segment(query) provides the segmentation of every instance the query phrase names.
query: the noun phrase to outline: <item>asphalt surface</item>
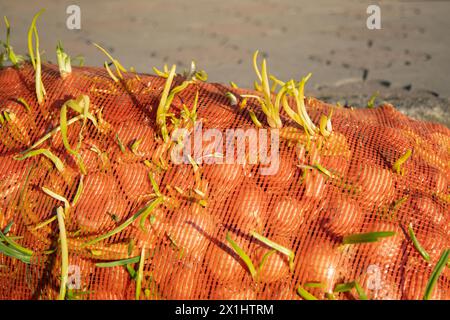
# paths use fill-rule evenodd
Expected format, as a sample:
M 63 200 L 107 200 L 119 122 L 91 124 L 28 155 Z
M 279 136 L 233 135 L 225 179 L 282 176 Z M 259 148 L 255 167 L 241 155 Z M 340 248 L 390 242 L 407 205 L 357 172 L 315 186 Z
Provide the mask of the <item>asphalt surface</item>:
M 311 1 L 289 0 L 236 0 L 220 1 L 206 0 L 76 1 L 81 10 L 81 30 L 69 30 L 66 26 L 66 8 L 75 2 L 50 0 L 35 2 L 23 0 L 0 0 L 0 15 L 8 15 L 12 28 L 12 44 L 17 52 L 27 53 L 26 34 L 33 15 L 41 8 L 47 8 L 38 23 L 41 45 L 48 60 L 55 61 L 55 47 L 57 40 L 62 40 L 65 48 L 72 56 L 83 54 L 87 65 L 102 65 L 106 57 L 91 44 L 96 42 L 105 47 L 127 67 L 134 66 L 139 72 L 150 73 L 152 66 L 175 63 L 181 68 L 187 68 L 191 60 L 196 60 L 198 65 L 209 73 L 209 81 L 227 83 L 231 80 L 244 87 L 251 87 L 255 77 L 251 62 L 253 52 L 257 49 L 268 59 L 270 72 L 283 79 L 299 78 L 312 71 L 313 75 L 308 84 L 307 93 L 328 101 L 345 103 L 363 107 L 374 93 L 378 92 L 377 104 L 386 100 L 414 118 L 440 122 L 450 127 L 450 1 L 417 1 L 407 0 L 376 1 L 381 10 L 381 30 L 370 30 L 366 27 L 367 7 L 374 1 L 356 0 L 325 0 Z M 5 25 L 1 25 L 0 34 L 3 39 Z

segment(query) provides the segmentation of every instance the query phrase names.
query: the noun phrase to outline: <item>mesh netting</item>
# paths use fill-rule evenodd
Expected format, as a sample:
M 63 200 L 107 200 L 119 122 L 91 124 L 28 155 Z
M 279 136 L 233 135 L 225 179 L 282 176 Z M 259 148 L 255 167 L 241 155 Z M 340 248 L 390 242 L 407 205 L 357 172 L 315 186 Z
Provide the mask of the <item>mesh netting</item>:
M 13 116 L 2 124 L 0 132 L 0 225 L 2 229 L 13 220 L 8 236 L 33 252 L 30 264 L 0 253 L 0 299 L 53 299 L 58 296 L 61 272 L 61 256 L 58 222 L 41 223 L 55 216 L 55 209 L 64 204 L 43 192 L 44 187 L 70 200 L 75 197 L 81 177 L 76 158 L 67 152 L 59 133 L 54 134 L 39 147 L 53 151 L 63 162 L 66 168 L 60 173 L 46 156 L 37 156 L 20 161 L 13 158 L 60 124 L 60 108 L 64 102 L 84 94 L 91 98 L 91 111 L 99 120 L 98 128 L 88 121 L 84 130 L 80 153 L 88 172 L 83 179 L 84 188 L 75 206 L 70 208 L 65 219 L 69 252 L 69 277 L 76 279 L 73 292 L 83 299 L 134 299 L 137 281 L 132 276 L 139 263 L 134 262 L 129 266 L 101 267 L 96 264 L 140 256 L 144 245 L 146 254 L 143 270 L 141 299 L 298 299 L 297 286 L 319 282 L 318 287 L 307 290 L 320 299 L 338 284 L 357 280 L 370 299 L 421 299 L 431 274 L 444 249 L 449 248 L 449 213 L 448 198 L 450 131 L 441 125 L 417 121 L 403 115 L 387 104 L 373 109 L 356 109 L 331 106 L 313 98 L 306 98 L 308 113 L 315 124 L 334 107 L 332 135 L 328 138 L 318 137 L 307 148 L 302 129 L 283 116 L 284 127 L 280 132 L 280 167 L 277 175 L 261 176 L 259 164 L 200 165 L 200 186 L 191 164 L 174 165 L 164 147 L 155 123 L 157 106 L 166 80 L 156 76 L 128 74 L 119 83 L 113 82 L 104 69 L 75 68 L 70 76 L 62 80 L 56 66 L 44 64 L 42 79 L 47 92 L 46 102 L 40 106 L 36 101 L 34 70 L 29 64 L 19 69 L 7 68 L 0 71 L 0 108 Z M 178 115 L 184 104 L 192 107 L 197 90 L 199 94 L 198 118 L 206 129 L 256 128 L 246 111 L 230 105 L 225 92 L 244 93 L 242 89 L 232 89 L 223 85 L 196 82 L 177 95 L 170 110 Z M 84 243 L 116 228 L 135 214 L 150 200 L 154 192 L 148 173 L 153 175 L 160 189 L 170 200 L 158 205 L 141 228 L 139 219 L 113 236 L 88 246 Z M 372 243 L 342 245 L 343 236 L 376 231 L 395 231 L 395 235 Z M 251 236 L 252 230 L 295 252 L 294 267 L 290 271 L 288 257 L 279 252 L 265 255 L 273 249 Z M 450 299 L 450 271 L 446 267 L 433 290 L 434 299 Z M 251 277 L 247 267 L 226 239 L 227 233 L 249 256 L 259 270 L 257 280 Z M 409 237 L 407 227 L 411 224 L 419 242 L 430 255 L 430 262 L 424 260 Z M 413 150 L 413 156 L 403 165 L 404 175 L 396 173 L 392 164 L 409 150 Z M 69 125 L 68 135 L 71 146 L 77 144 L 82 121 Z M 354 291 L 334 294 L 339 299 L 358 298 Z M 332 173 L 331 177 L 311 168 L 316 162 Z M 30 112 L 16 100 L 20 97 L 29 102 Z M 137 140 L 139 144 L 134 153 L 129 149 Z M 199 193 L 207 199 L 206 204 L 198 201 Z M 126 151 L 121 150 L 117 137 L 122 141 Z M 264 119 L 263 113 L 255 113 L 259 119 Z

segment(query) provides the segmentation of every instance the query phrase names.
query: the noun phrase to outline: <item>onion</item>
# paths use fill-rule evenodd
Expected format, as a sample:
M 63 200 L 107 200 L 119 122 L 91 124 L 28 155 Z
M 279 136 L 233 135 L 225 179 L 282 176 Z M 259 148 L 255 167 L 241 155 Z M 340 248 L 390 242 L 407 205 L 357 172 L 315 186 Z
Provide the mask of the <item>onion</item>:
M 324 195 L 326 191 L 326 179 L 325 175 L 317 170 L 305 169 L 307 170 L 306 175 L 304 180 L 305 188 L 305 194 L 304 192 L 305 197 L 314 200 L 320 200 Z
M 287 277 L 290 274 L 288 257 L 280 252 L 273 252 L 266 258 L 264 263 L 258 273 L 258 280 L 264 283 L 271 283 L 280 281 L 282 279 Z M 256 255 L 258 263 L 260 263 L 263 259 L 264 255 L 269 253 L 273 249 L 265 247 L 262 247 L 257 249 Z M 275 239 L 274 241 L 282 245 L 286 245 L 279 239 Z
M 31 117 L 26 113 L 25 108 L 17 103 L 10 104 L 4 108 L 0 108 L 0 114 L 3 118 L 6 112 L 10 119 L 0 126 L 1 132 L 0 141 L 2 141 L 1 148 L 0 150 L 6 147 L 6 150 L 13 150 L 18 148 L 22 148 L 29 145 L 30 141 L 29 130 L 33 127 Z
M 280 154 L 279 159 L 279 164 L 278 171 L 272 175 L 268 175 L 264 176 L 264 182 L 267 183 L 269 188 L 278 188 L 282 187 L 284 188 L 290 185 L 298 169 L 296 165 L 297 164 L 291 156 Z
M 79 133 L 82 127 L 82 120 L 73 123 L 67 126 L 67 137 L 70 145 L 74 150 L 77 145 L 79 138 Z M 52 148 L 61 152 L 61 151 L 65 150 L 65 145 L 64 147 L 62 136 L 60 131 L 57 133 L 52 135 L 51 140 L 51 144 Z M 58 116 L 58 121 L 54 122 L 52 128 L 56 128 L 56 127 L 60 126 L 59 115 Z M 87 134 L 87 126 L 83 134 Z
M 211 237 L 214 230 L 214 224 L 213 219 L 208 209 L 202 207 L 194 202 L 187 210 L 179 210 L 174 218 L 170 221 L 171 226 L 169 232 L 171 237 L 183 254 L 194 256 L 197 260 L 201 260 L 203 257 L 207 247 L 210 242 L 209 238 Z
M 446 234 L 429 228 L 425 225 L 417 223 L 418 224 L 413 224 L 413 230 L 416 237 L 419 243 L 425 251 L 429 254 L 430 260 L 429 264 L 435 265 L 438 261 L 442 253 L 442 250 L 448 246 Z M 416 259 L 412 257 L 417 257 L 418 261 L 417 262 L 422 265 L 417 267 L 420 269 L 426 262 L 419 254 L 416 248 L 412 248 L 416 253 L 411 256 L 411 260 Z M 409 244 L 413 247 L 412 239 Z M 409 263 L 412 264 L 412 262 Z
M 341 255 L 338 249 L 333 247 L 330 242 L 322 241 L 316 241 L 303 249 L 301 254 L 296 259 L 296 263 L 295 274 L 301 276 L 302 283 L 309 282 L 319 282 L 323 284 L 326 292 L 332 291 L 340 275 L 339 262 Z
M 407 268 L 407 272 L 405 276 L 403 287 L 403 298 L 409 300 L 423 300 L 424 295 L 428 281 L 431 275 L 432 269 L 433 268 L 429 268 L 425 271 L 420 272 L 416 269 L 411 269 Z M 439 278 L 431 294 L 430 299 L 433 300 L 448 300 L 449 298 L 448 290 L 444 289 L 449 285 L 445 285 L 443 281 L 439 281 Z
M 395 193 L 393 174 L 388 170 L 375 165 L 364 164 L 360 164 L 355 183 L 361 187 L 361 191 L 359 194 L 361 200 L 365 200 L 369 203 L 378 205 L 392 201 Z
M 450 137 L 446 134 L 439 132 L 433 132 L 428 135 L 428 138 L 433 142 L 435 147 L 443 154 L 448 154 L 448 150 L 450 146 Z
M 265 202 L 266 195 L 260 188 L 255 185 L 250 185 L 252 186 L 242 188 L 238 194 L 237 197 L 233 195 L 231 197 L 235 203 L 232 209 L 224 213 L 227 215 L 222 218 L 223 223 L 230 226 L 233 225 L 243 232 L 248 233 L 254 230 L 261 230 L 264 226 L 267 218 L 266 215 L 266 200 Z
M 116 171 L 119 178 L 119 181 L 122 188 L 127 197 L 132 201 L 136 201 L 142 199 L 143 196 L 148 195 L 154 192 L 152 188 L 151 183 L 149 178 L 149 174 L 150 170 L 142 163 L 137 163 L 127 164 L 121 163 L 116 166 Z
M 429 226 L 430 224 L 435 227 L 442 229 L 440 230 L 448 231 L 449 227 L 449 220 L 444 214 L 438 205 L 430 198 L 423 196 L 419 196 L 413 200 L 413 207 L 417 213 L 414 217 L 417 217 L 417 222 L 413 224 L 425 226 Z
M 388 127 L 377 127 L 379 136 L 375 136 L 376 142 L 374 145 L 377 151 L 381 154 L 385 161 L 388 161 L 391 165 L 400 157 L 405 154 L 406 150 L 411 149 L 411 144 L 409 140 L 406 136 L 401 129 L 397 129 Z
M 176 187 L 180 188 L 184 193 L 191 189 L 195 187 L 195 183 L 196 183 L 195 179 L 194 170 L 192 166 L 193 165 L 181 164 L 179 165 L 175 165 L 166 171 L 162 183 L 164 186 L 169 185 L 172 187 Z
M 296 290 L 289 285 L 286 285 L 281 288 L 282 289 L 277 288 L 276 292 L 274 292 L 275 296 L 274 297 L 275 300 L 299 300 L 299 297 L 297 293 L 296 294 Z
M 10 157 L 6 156 L 0 156 L 1 169 L 0 172 L 0 212 L 4 213 L 8 211 L 8 208 L 12 208 L 15 207 L 14 201 L 18 199 L 20 191 L 21 185 L 22 185 L 27 173 L 25 164 L 22 162 L 14 160 Z M 2 218 L 9 219 L 9 217 L 4 216 L 0 214 L 0 224 L 4 225 L 8 222 L 2 221 L 1 217 Z
M 280 235 L 287 235 L 293 232 L 298 229 L 303 222 L 307 211 L 310 207 L 308 202 L 304 201 L 300 201 L 292 197 L 285 196 L 280 199 L 275 201 L 268 220 L 269 225 L 269 229 L 275 234 Z
M 431 177 L 431 181 L 432 191 L 439 194 L 444 194 L 448 192 L 449 190 L 449 186 L 448 181 L 444 174 L 438 171 L 437 170 Z
M 163 298 L 168 299 L 180 300 L 181 299 L 194 299 L 198 298 L 200 289 L 195 287 L 201 284 L 204 276 L 198 264 L 194 261 L 181 257 L 179 252 L 170 247 L 162 247 L 156 252 L 151 264 L 152 268 L 152 277 L 158 285 L 159 290 Z
M 323 216 L 322 225 L 326 230 L 337 236 L 341 236 L 353 233 L 357 231 L 362 227 L 364 216 L 359 207 L 356 201 L 343 195 L 342 195 L 337 198 L 330 198 L 326 203 L 322 216 Z
M 203 166 L 203 174 L 209 183 L 211 187 L 211 192 L 217 194 L 217 196 L 226 196 L 239 185 L 241 184 L 244 178 L 243 169 L 242 165 L 236 164 L 207 164 Z
M 88 138 L 82 140 L 82 146 L 80 152 L 79 152 L 84 164 L 86 169 L 88 173 L 94 173 L 109 166 L 109 161 L 108 154 L 102 155 L 95 151 L 90 148 L 95 147 L 99 148 L 99 144 L 94 140 Z M 105 151 L 100 148 L 100 152 L 105 152 Z
M 220 242 L 216 243 L 212 242 L 208 248 L 205 257 L 205 261 L 208 269 L 214 278 L 223 283 L 231 283 L 236 284 L 241 282 L 245 274 L 249 274 L 246 266 L 239 256 L 235 253 L 231 247 Z M 241 243 L 237 243 L 245 250 Z
M 337 156 L 332 155 L 334 156 L 322 156 L 322 160 L 320 164 L 332 173 L 337 175 L 340 177 L 344 177 L 348 169 L 349 165 L 349 161 L 345 158 L 339 155 Z
M 174 272 L 170 276 L 168 283 L 164 286 L 162 291 L 163 295 L 166 299 L 175 300 L 189 300 L 196 299 L 201 293 L 204 289 L 201 285 L 202 274 L 201 274 L 199 269 L 191 268 L 184 266 L 185 267 L 174 268 Z
M 139 141 L 139 144 L 136 150 L 136 155 L 147 158 L 151 158 L 152 155 L 155 148 L 155 132 L 150 126 L 150 125 L 133 120 L 128 120 L 119 124 L 117 130 L 117 134 L 119 138 L 122 142 L 125 148 L 130 148 L 137 141 Z
M 140 219 L 137 219 L 134 223 L 135 229 L 134 227 L 132 238 L 136 240 L 136 247 L 142 247 L 144 246 L 149 249 L 154 249 L 159 242 L 159 240 L 165 237 L 165 232 L 170 229 L 170 225 L 166 216 L 165 210 L 161 207 L 156 207 L 150 214 L 149 218 L 146 219 L 144 223 L 144 230 L 142 230 L 140 223 Z M 150 221 L 154 219 L 154 221 Z
M 112 176 L 104 173 L 97 173 L 86 176 L 84 183 L 84 189 L 73 213 L 76 221 L 81 229 L 90 232 L 98 232 L 104 229 L 108 229 L 114 225 L 114 221 L 110 214 L 109 216 L 107 210 L 115 207 L 121 216 L 124 216 L 123 208 L 119 208 L 116 206 L 121 204 L 121 199 L 114 197 L 114 192 L 116 191 L 115 182 Z
M 403 245 L 405 238 L 402 230 L 397 224 L 389 222 L 374 221 L 361 231 L 362 233 L 369 232 L 392 231 L 397 233 L 393 236 L 378 239 L 378 241 L 371 243 L 354 244 L 350 246 L 358 247 L 359 251 L 360 259 L 364 259 L 364 264 L 373 264 L 378 265 L 381 269 L 382 267 L 397 268 L 401 263 Z

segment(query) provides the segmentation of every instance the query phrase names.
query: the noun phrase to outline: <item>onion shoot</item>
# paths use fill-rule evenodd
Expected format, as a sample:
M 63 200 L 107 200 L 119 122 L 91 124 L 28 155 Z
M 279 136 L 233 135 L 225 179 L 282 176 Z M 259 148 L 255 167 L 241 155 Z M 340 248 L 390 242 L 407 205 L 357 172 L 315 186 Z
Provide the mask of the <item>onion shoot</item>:
M 254 231 L 252 231 L 251 234 L 255 238 L 271 248 L 281 253 L 286 255 L 289 259 L 289 267 L 291 271 L 293 270 L 294 266 L 294 261 L 295 255 L 293 251 L 270 240 Z

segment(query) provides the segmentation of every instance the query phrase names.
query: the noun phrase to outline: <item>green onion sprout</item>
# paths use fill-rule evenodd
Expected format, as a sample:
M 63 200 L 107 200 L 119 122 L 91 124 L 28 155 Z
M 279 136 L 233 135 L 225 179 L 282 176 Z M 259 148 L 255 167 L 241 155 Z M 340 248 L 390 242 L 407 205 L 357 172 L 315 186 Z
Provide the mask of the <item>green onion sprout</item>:
M 257 63 L 257 59 L 259 51 L 255 51 L 253 58 L 253 66 L 258 78 L 261 83 L 260 85 L 256 82 L 255 82 L 261 90 L 264 98 L 257 96 L 257 100 L 258 100 L 261 106 L 262 110 L 267 116 L 267 121 L 270 127 L 275 128 L 281 128 L 282 124 L 280 116 L 280 110 L 279 106 L 274 105 L 272 101 L 270 88 L 269 87 L 269 82 L 266 61 L 264 58 L 261 65 L 261 73 L 259 70 Z
M 39 48 L 39 39 L 38 32 L 36 27 L 36 23 L 38 18 L 44 11 L 44 9 L 42 9 L 34 16 L 30 27 L 28 33 L 28 43 L 29 55 L 33 66 L 35 70 L 35 78 L 36 94 L 39 105 L 43 103 L 46 92 L 42 81 L 41 74 L 41 60 Z M 33 50 L 33 35 L 34 35 L 36 48 Z M 35 57 L 34 50 L 36 50 L 36 55 Z
M 130 264 L 139 262 L 141 257 L 139 256 L 134 257 L 125 259 L 123 259 L 114 261 L 97 263 L 96 264 L 97 267 L 113 267 L 122 266 Z
M 377 92 L 373 94 L 370 98 L 367 104 L 367 108 L 371 109 L 374 108 L 375 104 L 375 101 L 379 94 L 379 92 Z
M 40 155 L 43 155 L 52 161 L 55 166 L 59 172 L 63 172 L 64 170 L 64 165 L 60 159 L 49 150 L 47 149 L 36 149 L 38 150 L 33 150 L 26 153 L 21 156 L 17 156 L 13 158 L 16 160 L 20 160 L 19 161 L 32 157 Z
M 22 104 L 26 109 L 28 111 L 32 110 L 31 109 L 29 105 L 25 100 L 25 99 L 20 97 L 16 99 L 18 103 Z
M 355 234 L 349 235 L 344 237 L 343 240 L 343 244 L 352 244 L 365 243 L 376 242 L 380 240 L 380 238 L 390 237 L 396 235 L 396 232 L 390 231 L 383 231 L 379 232 L 374 232 Z
M 308 300 L 318 300 L 318 298 L 313 295 L 306 290 L 301 286 L 300 285 L 297 289 L 297 292 L 303 299 Z
M 289 258 L 289 267 L 291 271 L 293 270 L 294 266 L 294 261 L 295 255 L 293 251 L 270 240 L 254 231 L 253 232 L 252 230 L 251 235 L 266 245 L 279 252 L 285 255 Z
M 226 238 L 226 239 L 230 244 L 233 249 L 244 262 L 246 265 L 253 279 L 255 279 L 255 278 L 257 274 L 256 270 L 250 258 L 240 246 L 230 237 L 229 233 L 227 233 Z
M 238 101 L 236 97 L 233 93 L 229 92 L 228 91 L 225 95 L 229 100 L 231 106 L 236 106 L 238 103 Z
M 411 223 L 408 226 L 408 232 L 412 241 L 413 241 L 414 246 L 420 254 L 425 260 L 426 261 L 430 261 L 430 257 L 428 253 L 426 251 L 421 245 L 416 237 Z
M 152 211 L 158 202 L 155 201 L 162 201 L 161 198 L 157 198 L 156 200 L 148 204 L 142 208 L 136 213 L 116 228 L 112 230 L 107 233 L 102 235 L 87 242 L 82 245 L 82 247 L 90 246 L 108 238 L 118 233 L 119 233 L 125 229 L 130 225 L 138 218 L 142 215 L 145 215 L 147 211 Z
M 444 268 L 448 262 L 450 255 L 450 249 L 446 249 L 442 254 L 433 271 L 425 289 L 424 300 L 429 300 L 431 297 L 431 295 L 439 277 L 442 272 Z
M 57 207 L 57 216 L 60 233 L 61 256 L 62 260 L 61 269 L 61 282 L 59 296 L 58 300 L 65 300 L 67 281 L 68 283 L 68 265 L 69 261 L 68 256 L 68 248 L 66 232 L 64 220 L 64 211 L 62 207 Z
M 412 154 L 412 150 L 410 149 L 408 149 L 405 154 L 401 156 L 398 160 L 395 161 L 392 168 L 397 174 L 404 175 L 404 168 L 402 168 L 402 165 L 409 159 Z
M 76 206 L 77 203 L 83 191 L 84 187 L 84 175 L 81 175 L 80 178 L 76 193 L 75 194 L 74 198 L 73 198 L 71 206 Z
M 57 61 L 59 69 L 60 75 L 63 79 L 67 77 L 72 71 L 71 64 L 71 60 L 70 56 L 66 54 L 62 46 L 62 43 L 59 41 L 56 48 Z
M 3 59 L 7 58 L 12 63 L 15 68 L 18 68 L 20 64 L 24 61 L 24 57 L 20 55 L 16 55 L 14 51 L 12 46 L 10 44 L 10 32 L 11 34 L 10 24 L 6 16 L 4 16 L 4 20 L 6 27 L 6 41 L 3 45 L 5 49 L 5 51 L 4 58 L 0 59 L 0 67 Z
M 145 244 L 142 248 L 139 262 L 139 266 L 138 271 L 136 277 L 136 289 L 135 296 L 136 300 L 139 300 L 140 298 L 142 281 L 143 277 L 143 273 L 145 258 Z
M 114 59 L 104 48 L 99 45 L 95 43 L 93 43 L 95 47 L 96 47 L 106 55 L 111 61 L 115 67 L 119 79 L 123 79 L 122 73 L 120 72 L 127 72 L 127 70 L 120 64 L 118 60 Z M 108 66 L 107 69 L 109 74 L 112 75 L 113 75 L 113 80 L 114 78 L 118 80 L 115 76 L 114 76 L 109 68 L 108 64 L 105 61 L 105 67 Z
M 126 151 L 126 149 L 117 132 L 116 135 L 116 139 L 120 149 L 122 153 L 125 153 Z

